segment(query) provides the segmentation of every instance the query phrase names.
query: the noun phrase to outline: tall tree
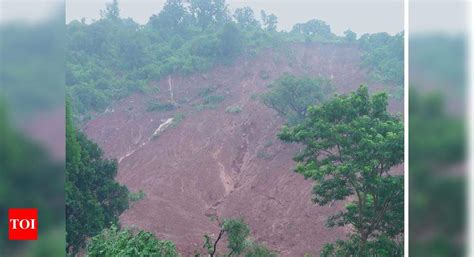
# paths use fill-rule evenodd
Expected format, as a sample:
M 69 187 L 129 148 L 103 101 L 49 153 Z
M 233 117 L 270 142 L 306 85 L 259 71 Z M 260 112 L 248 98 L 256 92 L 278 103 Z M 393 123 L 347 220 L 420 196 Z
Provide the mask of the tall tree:
M 227 219 L 221 223 L 219 222 L 220 229 L 219 233 L 215 239 L 213 239 L 208 235 L 204 235 L 204 247 L 209 255 L 211 257 L 222 256 L 218 254 L 219 241 L 221 243 L 225 236 L 227 237 L 227 251 L 226 256 L 230 257 L 235 256 L 235 257 L 240 256 L 243 254 L 247 257 L 272 257 L 277 256 L 265 247 L 249 240 L 250 230 L 246 223 L 241 219 Z
M 347 42 L 355 42 L 357 38 L 357 34 L 351 30 L 349 29 L 345 31 L 344 32 L 345 38 Z
M 117 172 L 117 162 L 104 159 L 102 151 L 96 144 L 87 139 L 85 135 L 75 129 L 72 120 L 69 104 L 67 104 L 66 111 L 66 179 L 65 183 L 66 197 L 66 239 L 68 251 L 72 253 L 77 252 L 79 248 L 83 247 L 86 238 L 98 234 L 102 229 L 118 222 L 118 217 L 124 210 L 128 208 L 128 191 L 126 187 L 118 184 L 114 179 Z
M 231 60 L 242 51 L 243 47 L 242 37 L 240 31 L 234 23 L 227 23 L 223 28 L 221 33 L 219 35 L 220 42 L 218 52 L 219 50 L 220 55 L 225 62 Z
M 223 24 L 230 20 L 227 7 L 224 0 L 190 0 L 190 5 L 189 9 L 195 20 L 198 25 L 204 30 L 211 26 L 217 24 Z
M 261 95 L 261 97 L 264 104 L 274 109 L 282 116 L 287 118 L 290 124 L 294 124 L 303 120 L 306 115 L 308 106 L 312 104 L 319 104 L 325 100 L 332 90 L 330 81 L 322 78 L 313 78 L 305 77 L 301 78 L 291 75 L 284 75 L 268 86 L 269 91 Z
M 384 32 L 385 33 L 366 34 L 362 35 L 358 41 L 363 51 L 362 60 L 363 66 L 370 69 L 372 77 L 377 80 L 387 82 L 394 83 L 401 87 L 403 84 L 404 75 L 403 71 L 404 63 L 404 36 L 403 32 L 392 36 Z
M 245 28 L 250 27 L 255 27 L 260 26 L 259 22 L 256 19 L 254 15 L 254 11 L 249 7 L 244 7 L 242 8 L 237 8 L 234 13 L 234 17 L 238 24 L 243 27 Z
M 264 27 L 266 31 L 268 31 L 272 32 L 276 31 L 277 27 L 278 20 L 277 16 L 273 14 L 267 15 L 265 11 L 263 9 L 261 12 L 261 16 Z
M 320 106 L 309 106 L 307 117 L 302 123 L 292 127 L 284 126 L 279 136 L 282 141 L 302 143 L 305 148 L 294 158 L 298 163 L 295 171 L 307 177 L 316 181 L 313 190 L 313 201 L 320 205 L 326 205 L 335 201 L 348 201 L 344 210 L 328 218 L 328 226 L 350 226 L 353 231 L 348 240 L 326 245 L 322 256 L 403 256 L 403 231 L 404 217 L 403 176 L 395 173 L 391 168 L 402 163 L 404 154 L 404 129 L 400 118 L 392 115 L 387 110 L 387 96 L 383 92 L 369 97 L 368 88 L 362 85 L 357 91 L 348 95 L 338 96 Z
M 292 32 L 296 33 L 300 33 L 308 37 L 317 36 L 321 38 L 328 38 L 332 36 L 332 33 L 330 27 L 326 22 L 319 20 L 314 19 L 304 23 L 299 23 L 294 25 L 292 31 Z
M 119 5 L 117 0 L 114 0 L 110 3 L 106 3 L 106 8 L 105 10 L 101 10 L 101 17 L 107 19 L 116 20 L 120 19 L 120 10 Z
M 152 15 L 150 18 L 149 23 L 154 29 L 164 33 L 163 37 L 170 38 L 177 35 L 183 36 L 187 32 L 186 30 L 189 25 L 190 16 L 184 5 L 183 0 L 167 0 L 163 8 L 158 15 Z

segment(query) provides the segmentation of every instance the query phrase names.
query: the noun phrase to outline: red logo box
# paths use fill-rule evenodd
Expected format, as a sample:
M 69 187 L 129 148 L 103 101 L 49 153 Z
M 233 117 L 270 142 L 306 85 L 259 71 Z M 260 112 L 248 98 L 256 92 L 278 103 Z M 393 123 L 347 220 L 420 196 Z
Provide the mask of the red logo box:
M 26 209 L 9 209 L 8 212 L 9 234 L 9 240 L 37 240 L 37 231 L 38 223 L 37 218 L 38 214 L 37 209 L 33 208 Z

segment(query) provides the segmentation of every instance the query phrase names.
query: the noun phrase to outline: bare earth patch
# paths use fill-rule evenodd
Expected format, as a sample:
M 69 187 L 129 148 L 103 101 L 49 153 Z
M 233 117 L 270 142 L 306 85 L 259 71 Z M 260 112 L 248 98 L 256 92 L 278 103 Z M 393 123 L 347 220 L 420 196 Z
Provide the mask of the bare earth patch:
M 250 227 L 255 240 L 279 252 L 282 257 L 303 256 L 306 252 L 317 256 L 325 244 L 344 237 L 348 228 L 325 228 L 326 219 L 344 204 L 336 202 L 331 206 L 320 207 L 311 202 L 312 182 L 293 172 L 294 164 L 292 157 L 298 149 L 297 145 L 283 144 L 275 137 L 284 121 L 258 100 L 258 94 L 266 91 L 266 85 L 284 73 L 331 78 L 337 92 L 344 93 L 355 89 L 362 83 L 367 84 L 371 92 L 390 89 L 389 85 L 366 83 L 366 73 L 359 68 L 360 52 L 355 46 L 340 44 L 293 44 L 283 51 L 265 51 L 256 58 L 239 60 L 231 66 L 219 66 L 205 73 L 188 76 L 170 76 L 156 83 L 161 93 L 154 95 L 134 94 L 120 101 L 113 106 L 114 111 L 102 114 L 87 123 L 83 128 L 87 135 L 101 146 L 108 157 L 120 160 L 117 179 L 133 192 L 144 190 L 146 197 L 121 215 L 120 220 L 125 227 L 133 226 L 153 232 L 160 238 L 174 241 L 183 256 L 191 256 L 195 250 L 202 250 L 203 235 L 207 233 L 218 233 L 215 221 L 209 217 L 216 214 L 219 218 L 243 217 Z M 212 108 L 196 110 L 195 106 L 203 101 L 198 92 L 207 87 L 215 88 L 217 94 L 224 96 L 224 100 Z M 170 101 L 178 103 L 179 107 L 175 110 L 164 112 L 146 112 L 146 103 L 151 99 L 158 99 L 162 102 Z M 178 112 L 186 115 L 179 124 L 159 131 L 159 137 L 149 140 L 159 128 Z M 240 106 L 242 111 L 231 116 L 225 112 L 226 106 Z M 392 101 L 389 108 L 395 112 L 402 112 L 403 103 Z M 265 158 L 259 158 L 259 152 L 265 150 Z M 263 80 L 261 74 L 262 69 L 266 74 Z M 275 142 L 268 146 L 269 139 Z

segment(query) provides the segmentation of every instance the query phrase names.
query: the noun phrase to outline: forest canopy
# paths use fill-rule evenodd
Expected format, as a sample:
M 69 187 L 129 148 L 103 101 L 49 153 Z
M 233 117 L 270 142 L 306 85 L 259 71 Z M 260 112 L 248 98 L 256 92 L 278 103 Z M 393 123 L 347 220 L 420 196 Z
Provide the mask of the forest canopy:
M 217 64 L 231 64 L 238 56 L 246 56 L 250 58 L 263 49 L 279 46 L 289 43 L 304 42 L 336 43 L 341 44 L 359 44 L 364 53 L 364 65 L 372 71 L 376 79 L 398 83 L 403 80 L 403 33 L 392 36 L 385 33 L 363 35 L 359 40 L 354 32 L 347 30 L 344 36 L 338 36 L 332 33 L 330 26 L 326 22 L 314 19 L 307 22 L 296 24 L 290 32 L 277 30 L 278 16 L 262 11 L 257 14 L 249 7 L 238 8 L 232 13 L 224 0 L 168 0 L 162 10 L 151 16 L 146 24 L 142 25 L 129 18 L 121 18 L 118 0 L 112 0 L 101 13 L 101 18 L 89 24 L 84 20 L 70 22 L 66 28 L 66 77 L 67 93 L 70 97 L 76 118 L 82 120 L 94 113 L 104 111 L 113 101 L 124 97 L 133 92 L 147 92 L 154 89 L 151 84 L 171 74 L 188 74 L 205 70 Z

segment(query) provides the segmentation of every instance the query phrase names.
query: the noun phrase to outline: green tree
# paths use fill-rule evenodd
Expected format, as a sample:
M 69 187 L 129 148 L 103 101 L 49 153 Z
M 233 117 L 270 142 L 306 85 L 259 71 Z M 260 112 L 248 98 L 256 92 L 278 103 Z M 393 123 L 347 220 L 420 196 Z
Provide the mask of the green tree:
M 189 7 L 191 15 L 193 16 L 195 20 L 197 25 L 203 30 L 207 29 L 212 25 L 220 24 L 224 24 L 230 20 L 227 7 L 224 0 L 190 0 L 190 7 Z
M 186 9 L 182 0 L 167 0 L 163 8 L 158 15 L 153 15 L 150 17 L 149 24 L 152 28 L 164 34 L 163 37 L 171 38 L 178 35 L 183 37 L 187 31 L 190 24 L 190 16 Z
M 344 32 L 345 38 L 347 42 L 355 42 L 357 38 L 357 34 L 351 30 L 349 29 L 345 31 Z
M 278 19 L 276 15 L 273 14 L 267 15 L 265 11 L 263 9 L 261 12 L 261 16 L 264 27 L 266 31 L 275 32 L 277 28 Z
M 220 225 L 220 229 L 219 233 L 215 239 L 213 239 L 208 235 L 204 235 L 204 246 L 203 246 L 206 250 L 210 257 L 218 256 L 218 243 L 227 235 L 227 247 L 228 251 L 225 255 L 229 257 L 234 256 L 240 256 L 243 254 L 247 257 L 273 257 L 277 255 L 272 252 L 265 247 L 261 245 L 255 243 L 249 240 L 250 230 L 249 228 L 242 219 L 228 219 L 219 224 Z
M 388 33 L 376 33 L 374 34 L 363 34 L 358 41 L 360 46 L 364 52 L 362 58 L 362 66 L 370 69 L 372 78 L 379 81 L 396 83 L 399 86 L 403 85 L 404 73 L 403 74 L 404 60 L 404 33 L 399 33 L 391 37 Z
M 101 10 L 101 17 L 107 19 L 116 20 L 120 19 L 120 10 L 119 5 L 117 0 L 114 0 L 110 3 L 106 3 L 106 8 L 105 10 Z
M 332 34 L 330 27 L 326 22 L 319 20 L 314 19 L 304 23 L 300 23 L 293 26 L 292 32 L 295 33 L 299 33 L 309 37 L 317 36 L 321 38 L 329 38 L 333 35 Z
M 112 226 L 111 228 L 103 230 L 100 234 L 92 238 L 87 247 L 86 257 L 115 257 L 138 256 L 169 257 L 180 257 L 176 250 L 174 243 L 170 241 L 164 241 L 158 240 L 151 232 L 141 231 L 135 233 L 129 230 L 119 230 L 116 226 Z
M 113 224 L 117 224 L 119 215 L 128 207 L 128 191 L 126 187 L 118 184 L 114 179 L 117 172 L 117 162 L 104 159 L 102 151 L 95 143 L 88 140 L 86 136 L 74 128 L 69 103 L 66 107 L 66 179 L 65 183 L 66 197 L 66 230 L 67 234 L 66 239 L 68 251 L 74 253 L 83 246 L 86 238 L 95 235 L 105 228 Z
M 234 13 L 234 17 L 239 25 L 245 28 L 250 27 L 255 27 L 260 26 L 259 22 L 255 19 L 254 12 L 251 7 L 244 7 L 242 8 L 237 8 Z
M 243 45 L 241 38 L 241 34 L 240 31 L 235 24 L 231 23 L 227 23 L 223 28 L 221 33 L 219 35 L 220 42 L 219 47 L 219 51 L 223 61 L 227 62 L 231 60 L 238 55 L 242 51 Z
M 404 154 L 404 132 L 402 120 L 387 112 L 387 96 L 383 92 L 370 97 L 366 86 L 360 86 L 358 90 L 348 95 L 338 96 L 320 106 L 309 106 L 307 118 L 301 123 L 292 127 L 284 126 L 279 135 L 280 139 L 287 142 L 295 142 L 303 144 L 305 148 L 294 158 L 298 163 L 295 171 L 314 180 L 313 200 L 316 204 L 323 205 L 342 200 L 347 201 L 345 209 L 328 218 L 328 226 L 351 226 L 353 231 L 348 240 L 326 246 L 322 256 L 401 256 L 403 252 L 403 231 L 404 217 L 403 176 L 395 174 L 391 168 L 402 163 Z
M 261 98 L 264 104 L 274 109 L 282 116 L 287 118 L 289 123 L 293 124 L 302 120 L 306 115 L 308 106 L 314 104 L 318 104 L 324 101 L 330 93 L 332 89 L 330 81 L 322 78 L 315 78 L 315 79 L 307 77 L 299 78 L 292 75 L 284 75 L 269 85 L 269 91 L 261 95 Z

